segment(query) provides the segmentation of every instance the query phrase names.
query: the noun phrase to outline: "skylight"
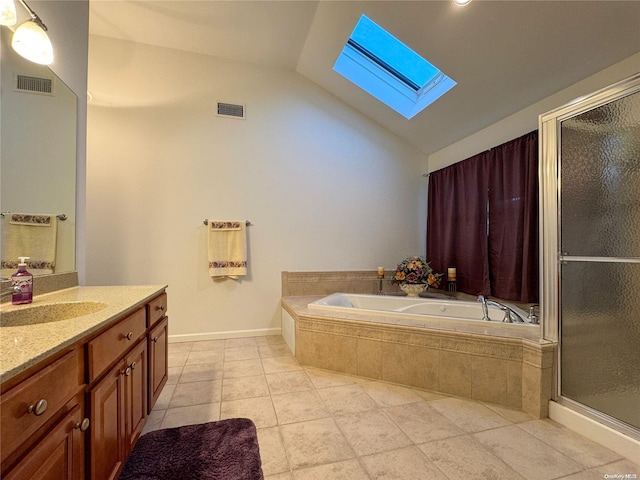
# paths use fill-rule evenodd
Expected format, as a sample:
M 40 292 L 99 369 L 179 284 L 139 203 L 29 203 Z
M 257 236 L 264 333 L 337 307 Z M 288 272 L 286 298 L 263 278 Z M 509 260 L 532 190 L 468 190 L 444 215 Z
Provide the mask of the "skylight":
M 422 57 L 364 15 L 362 15 L 346 44 L 335 63 L 333 69 L 352 82 L 406 118 L 410 119 L 455 86 L 455 82 Z

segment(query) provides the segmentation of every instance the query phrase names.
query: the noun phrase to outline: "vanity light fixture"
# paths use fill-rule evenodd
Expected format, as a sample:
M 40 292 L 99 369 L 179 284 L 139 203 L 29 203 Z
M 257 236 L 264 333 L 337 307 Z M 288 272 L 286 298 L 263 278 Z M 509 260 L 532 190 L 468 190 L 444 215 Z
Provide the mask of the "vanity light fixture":
M 50 65 L 53 61 L 53 48 L 50 40 L 46 32 L 47 28 L 43 21 L 39 17 L 26 3 L 24 0 L 19 0 L 22 5 L 26 8 L 32 19 L 21 24 L 14 32 L 11 45 L 16 52 L 23 57 L 32 62 L 44 65 Z
M 17 17 L 15 5 L 14 0 L 0 0 L 0 25 L 10 26 L 15 24 L 17 21 Z

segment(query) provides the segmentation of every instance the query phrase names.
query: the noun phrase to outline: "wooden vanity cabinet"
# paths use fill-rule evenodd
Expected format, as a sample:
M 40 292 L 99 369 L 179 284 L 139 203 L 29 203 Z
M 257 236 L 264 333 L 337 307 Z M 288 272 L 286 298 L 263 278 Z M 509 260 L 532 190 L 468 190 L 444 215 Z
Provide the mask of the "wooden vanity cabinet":
M 143 430 L 151 404 L 155 402 L 167 380 L 167 340 L 166 293 L 162 292 L 145 305 L 78 341 L 68 348 L 2 384 L 0 400 L 0 478 L 10 480 L 116 480 Z

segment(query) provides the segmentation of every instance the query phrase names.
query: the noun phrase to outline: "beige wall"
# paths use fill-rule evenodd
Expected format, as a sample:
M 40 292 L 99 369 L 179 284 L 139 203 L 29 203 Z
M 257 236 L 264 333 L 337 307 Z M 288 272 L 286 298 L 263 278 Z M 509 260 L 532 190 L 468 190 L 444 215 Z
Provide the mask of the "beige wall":
M 390 270 L 406 255 L 424 253 L 425 207 L 426 185 L 421 173 L 427 157 L 295 72 L 250 66 L 186 52 L 91 36 L 89 89 L 95 97 L 89 106 L 87 229 L 87 278 L 89 284 L 122 284 L 169 283 L 170 335 L 185 335 L 184 339 L 214 337 L 222 332 L 256 333 L 280 328 L 281 271 L 375 270 L 380 264 Z M 249 275 L 241 281 L 214 282 L 207 274 L 205 219 L 249 219 Z M 214 108 L 216 100 L 246 104 L 247 120 L 217 118 Z
M 538 116 L 561 106 L 575 99 L 599 90 L 639 72 L 640 72 L 640 52 L 599 72 L 528 107 L 445 148 L 430 155 L 428 159 L 428 171 L 431 172 L 465 159 L 480 152 L 518 137 L 538 128 Z

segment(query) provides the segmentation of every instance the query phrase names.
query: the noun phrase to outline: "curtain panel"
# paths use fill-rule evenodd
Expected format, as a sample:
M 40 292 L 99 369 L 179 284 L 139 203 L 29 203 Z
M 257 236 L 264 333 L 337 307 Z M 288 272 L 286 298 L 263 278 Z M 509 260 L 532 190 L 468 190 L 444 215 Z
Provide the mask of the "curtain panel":
M 491 295 L 499 298 L 524 302 L 538 302 L 538 135 L 535 131 L 450 166 L 431 173 L 429 177 L 427 231 L 427 255 L 433 269 L 438 272 L 446 272 L 448 267 L 456 266 L 458 290 L 473 294 Z

